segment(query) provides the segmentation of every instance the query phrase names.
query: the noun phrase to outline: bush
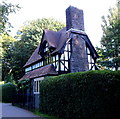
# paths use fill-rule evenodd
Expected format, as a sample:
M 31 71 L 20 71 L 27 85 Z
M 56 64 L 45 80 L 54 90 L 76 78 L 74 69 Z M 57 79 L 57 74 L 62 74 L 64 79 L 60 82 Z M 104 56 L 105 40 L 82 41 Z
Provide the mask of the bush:
M 106 117 L 106 118 L 110 117 L 114 117 L 113 118 L 117 115 L 119 115 L 120 105 L 120 71 L 115 72 L 113 71 L 89 71 L 87 72 L 83 72 L 71 73 L 53 77 L 48 77 L 40 83 L 40 93 L 41 105 L 40 110 L 45 113 L 52 115 L 56 115 L 56 116 L 65 118 L 65 119 L 69 118 L 74 119 L 93 118 L 91 119 L 97 118 L 95 119 Z
M 10 83 L 5 83 L 7 84 L 0 85 L 0 90 L 3 90 L 1 91 L 0 92 L 2 92 L 2 102 L 8 102 L 6 103 L 13 102 L 15 100 L 16 92 L 16 86 L 14 84 Z

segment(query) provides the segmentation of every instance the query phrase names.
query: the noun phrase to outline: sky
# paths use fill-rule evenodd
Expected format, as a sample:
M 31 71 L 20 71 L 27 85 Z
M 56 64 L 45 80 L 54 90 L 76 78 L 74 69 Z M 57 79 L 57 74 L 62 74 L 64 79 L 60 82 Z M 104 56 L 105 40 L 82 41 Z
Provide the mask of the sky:
M 101 27 L 102 21 L 101 17 L 104 15 L 105 16 L 109 13 L 108 10 L 109 8 L 114 7 L 117 0 L 8 0 L 8 2 L 18 4 L 22 7 L 21 8 L 16 14 L 12 14 L 9 16 L 9 20 L 12 24 L 14 28 L 12 29 L 11 30 L 11 35 L 14 36 L 17 31 L 20 27 L 24 25 L 23 23 L 26 21 L 34 20 L 38 18 L 55 18 L 55 19 L 63 22 L 66 23 L 66 19 L 65 10 L 71 5 L 78 8 L 83 10 L 84 14 L 84 19 L 85 31 L 89 37 L 91 41 L 94 46 L 99 46 L 100 42 L 99 44 L 102 34 L 102 29 Z

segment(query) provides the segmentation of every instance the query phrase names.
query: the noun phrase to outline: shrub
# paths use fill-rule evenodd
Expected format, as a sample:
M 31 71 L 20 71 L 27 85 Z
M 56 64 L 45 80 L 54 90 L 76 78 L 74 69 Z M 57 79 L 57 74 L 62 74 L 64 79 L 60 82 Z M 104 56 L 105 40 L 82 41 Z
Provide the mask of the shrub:
M 8 102 L 6 103 L 13 102 L 15 100 L 16 92 L 16 86 L 14 84 L 10 83 L 5 83 L 7 84 L 0 85 L 0 90 L 3 90 L 1 91 L 2 93 L 2 102 Z
M 115 72 L 113 71 L 89 71 L 87 72 L 83 72 L 71 73 L 53 77 L 48 77 L 40 83 L 40 95 L 41 103 L 40 110 L 45 113 L 52 115 L 56 115 L 56 116 L 65 118 L 65 119 L 69 118 L 74 119 L 93 118 L 91 119 L 97 118 L 95 119 L 106 117 L 106 118 L 111 117 L 115 117 L 115 115 L 119 115 L 120 105 L 120 71 Z

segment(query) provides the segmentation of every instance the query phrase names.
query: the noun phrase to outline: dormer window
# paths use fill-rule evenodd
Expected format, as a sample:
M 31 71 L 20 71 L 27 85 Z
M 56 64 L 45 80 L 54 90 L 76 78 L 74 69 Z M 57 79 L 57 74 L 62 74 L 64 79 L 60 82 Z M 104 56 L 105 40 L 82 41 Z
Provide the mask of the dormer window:
M 44 52 L 47 52 L 49 50 L 48 45 L 48 43 L 46 43 L 44 48 Z

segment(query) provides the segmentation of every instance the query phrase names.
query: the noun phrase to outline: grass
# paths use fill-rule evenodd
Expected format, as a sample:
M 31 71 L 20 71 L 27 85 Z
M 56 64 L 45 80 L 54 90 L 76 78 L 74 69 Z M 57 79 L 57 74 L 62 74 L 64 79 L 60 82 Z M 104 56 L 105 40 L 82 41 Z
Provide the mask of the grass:
M 38 111 L 35 111 L 34 114 L 35 114 L 46 119 L 63 119 L 61 118 L 57 118 L 59 117 L 52 116 L 45 114 L 42 113 Z

